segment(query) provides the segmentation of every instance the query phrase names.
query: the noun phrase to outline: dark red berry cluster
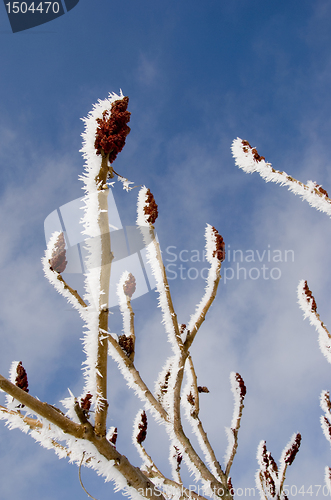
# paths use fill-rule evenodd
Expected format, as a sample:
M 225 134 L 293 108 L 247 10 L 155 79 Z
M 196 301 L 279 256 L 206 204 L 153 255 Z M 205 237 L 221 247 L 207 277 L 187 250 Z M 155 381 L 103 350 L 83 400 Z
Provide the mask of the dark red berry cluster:
M 158 207 L 156 203 L 153 195 L 148 188 L 146 195 L 147 193 L 146 204 L 144 210 L 145 215 L 149 215 L 147 222 L 154 224 L 158 216 Z
M 96 137 L 94 145 L 98 155 L 104 154 L 109 155 L 109 163 L 114 163 L 118 153 L 121 152 L 125 144 L 126 138 L 130 131 L 130 128 L 126 125 L 130 120 L 131 113 L 127 111 L 129 99 L 128 97 L 124 97 L 124 98 L 116 101 L 112 104 L 111 111 L 107 110 L 103 112 L 102 118 L 97 118 L 98 127 L 96 133 Z

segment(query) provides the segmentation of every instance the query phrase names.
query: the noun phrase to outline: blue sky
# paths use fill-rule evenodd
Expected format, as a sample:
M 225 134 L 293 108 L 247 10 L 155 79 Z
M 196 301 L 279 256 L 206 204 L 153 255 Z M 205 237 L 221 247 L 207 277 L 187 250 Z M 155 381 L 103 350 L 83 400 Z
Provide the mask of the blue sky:
M 81 321 L 44 278 L 40 262 L 45 246 L 43 223 L 50 212 L 82 195 L 78 176 L 82 171 L 81 143 L 82 121 L 96 101 L 120 89 L 130 97 L 131 131 L 125 148 L 114 165 L 117 172 L 151 189 L 160 208 L 156 227 L 168 270 L 177 271 L 177 278 L 170 280 L 179 321 L 186 323 L 203 292 L 204 280 L 188 278 L 189 268 L 203 269 L 204 263 L 180 261 L 180 251 L 203 251 L 205 223 L 213 224 L 223 236 L 228 248 L 255 252 L 293 250 L 294 262 L 262 262 L 281 271 L 280 279 L 249 279 L 249 269 L 262 263 L 238 263 L 247 270 L 237 273 L 237 262 L 227 260 L 222 266 L 235 269 L 234 279 L 220 283 L 219 294 L 192 350 L 200 383 L 212 391 L 201 398 L 202 416 L 220 462 L 226 450 L 225 426 L 231 424 L 232 408 L 229 373 L 238 370 L 246 382 L 247 394 L 238 451 L 232 474 L 234 488 L 254 487 L 257 443 L 264 438 L 276 461 L 293 432 L 302 432 L 302 447 L 288 474 L 288 484 L 300 488 L 324 484 L 324 467 L 331 464 L 331 452 L 319 426 L 319 396 L 322 389 L 331 389 L 331 368 L 319 351 L 316 332 L 304 320 L 296 302 L 296 288 L 300 279 L 307 279 L 315 296 L 322 319 L 330 325 L 330 236 L 328 216 L 318 213 L 284 188 L 267 184 L 256 174 L 248 175 L 236 168 L 229 149 L 236 136 L 246 139 L 277 169 L 283 170 L 304 182 L 311 178 L 330 191 L 331 177 L 330 150 L 331 6 L 328 1 L 194 0 L 173 1 L 125 0 L 120 2 L 83 0 L 67 14 L 47 24 L 13 35 L 3 6 L 0 10 L 1 75 L 0 80 L 0 229 L 1 239 L 0 336 L 0 373 L 7 375 L 12 360 L 22 360 L 28 372 L 31 393 L 54 404 L 67 395 L 67 386 L 79 395 L 82 385 Z M 0 425 L 0 498 L 9 499 L 20 496 L 28 500 L 86 499 L 78 480 L 77 468 L 36 445 L 31 438 Z M 133 302 L 136 313 L 140 371 L 151 384 L 163 364 L 166 348 L 154 293 L 149 293 Z M 118 449 L 139 466 L 139 456 L 130 448 L 131 426 L 139 403 L 129 395 L 115 368 L 110 371 L 110 424 L 119 426 Z M 83 469 L 84 486 L 98 499 L 119 497 L 91 471 Z M 114 195 L 124 222 L 133 224 L 136 192 L 123 193 L 117 184 Z M 149 450 L 157 454 L 166 439 L 151 422 Z M 157 459 L 168 472 L 167 449 Z M 115 313 L 113 329 L 121 332 Z

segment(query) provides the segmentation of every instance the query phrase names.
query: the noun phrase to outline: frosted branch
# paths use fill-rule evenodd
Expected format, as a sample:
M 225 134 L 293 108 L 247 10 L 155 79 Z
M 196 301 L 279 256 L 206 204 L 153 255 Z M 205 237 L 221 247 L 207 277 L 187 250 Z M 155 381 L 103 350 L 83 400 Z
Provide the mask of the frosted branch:
M 232 152 L 237 166 L 247 173 L 258 172 L 263 179 L 267 182 L 274 182 L 283 186 L 287 186 L 290 191 L 297 195 L 301 196 L 302 199 L 307 201 L 311 206 L 331 216 L 331 201 L 326 191 L 319 185 L 312 181 L 307 181 L 307 184 L 298 181 L 285 172 L 279 171 L 274 169 L 271 164 L 266 162 L 264 157 L 259 155 L 255 147 L 253 149 L 247 141 L 236 138 L 232 144 Z
M 304 313 L 304 319 L 308 318 L 311 325 L 315 327 L 319 335 L 318 337 L 319 345 L 321 351 L 326 358 L 329 363 L 331 363 L 331 336 L 324 323 L 321 321 L 320 316 L 317 312 L 317 307 L 315 299 L 312 293 L 308 287 L 307 281 L 301 280 L 299 283 L 297 291 L 298 298 L 298 302 L 300 307 Z
M 325 412 L 325 416 L 321 416 L 321 426 L 324 434 L 328 442 L 331 444 L 331 409 L 330 396 L 329 391 L 322 391 L 320 402 L 321 409 Z
M 133 362 L 135 353 L 135 342 L 134 319 L 134 313 L 131 304 L 131 298 L 135 291 L 136 287 L 136 282 L 134 276 L 126 270 L 121 277 L 117 287 L 117 293 L 119 300 L 119 305 L 123 320 L 123 334 L 119 338 L 119 343 L 129 357 Z
M 225 457 L 226 468 L 225 471 L 226 476 L 229 476 L 230 470 L 237 450 L 238 444 L 238 433 L 240 426 L 243 408 L 244 408 L 244 400 L 246 393 L 246 388 L 243 380 L 239 373 L 232 372 L 230 376 L 231 386 L 232 391 L 234 396 L 234 409 L 231 427 L 227 429 L 229 442 L 227 451 Z
M 181 400 L 185 411 L 186 417 L 190 423 L 192 429 L 198 440 L 200 447 L 204 454 L 206 462 L 208 466 L 216 478 L 221 481 L 225 480 L 224 473 L 218 461 L 217 461 L 215 453 L 210 443 L 199 416 L 199 388 L 197 382 L 197 378 L 191 356 L 189 355 L 186 362 L 187 367 L 186 372 L 187 381 L 183 392 L 183 396 Z
M 225 257 L 225 245 L 222 237 L 213 226 L 207 224 L 205 232 L 206 246 L 206 259 L 210 265 L 206 282 L 205 293 L 197 307 L 195 312 L 191 317 L 187 326 L 187 335 L 185 339 L 183 339 L 187 348 L 189 348 L 193 341 L 210 307 L 216 296 L 218 286 L 220 278 L 220 272 L 221 264 Z
M 63 278 L 60 272 L 63 272 L 63 267 L 55 266 L 57 268 L 52 267 L 52 261 L 54 253 L 54 249 L 56 248 L 56 243 L 59 238 L 63 233 L 58 232 L 54 232 L 51 237 L 48 243 L 45 255 L 42 259 L 42 263 L 45 275 L 48 280 L 61 295 L 65 297 L 72 306 L 79 311 L 80 315 L 84 318 L 84 309 L 88 306 L 85 302 L 80 296 L 77 291 L 71 288 L 66 282 Z M 59 269 L 59 272 L 55 269 Z
M 139 191 L 137 207 L 137 224 L 140 228 L 146 245 L 147 251 L 148 262 L 151 266 L 152 272 L 156 281 L 156 287 L 158 295 L 158 307 L 160 307 L 162 312 L 162 320 L 169 340 L 175 352 L 180 348 L 182 344 L 179 333 L 179 328 L 176 314 L 174 310 L 165 268 L 163 264 L 162 257 L 159 245 L 156 240 L 153 225 L 158 215 L 157 206 L 153 197 L 147 188 L 144 185 Z

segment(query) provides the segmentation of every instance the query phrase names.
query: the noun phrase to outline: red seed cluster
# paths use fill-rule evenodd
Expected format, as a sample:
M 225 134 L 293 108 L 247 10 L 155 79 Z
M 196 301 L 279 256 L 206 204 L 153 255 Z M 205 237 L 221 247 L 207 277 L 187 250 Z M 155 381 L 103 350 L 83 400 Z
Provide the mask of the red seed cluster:
M 243 400 L 246 394 L 246 387 L 244 383 L 244 381 L 239 373 L 236 373 L 235 378 L 239 385 L 240 391 L 240 396 L 241 400 Z
M 195 403 L 195 399 L 191 392 L 187 395 L 187 400 L 189 403 L 189 405 L 190 403 L 193 407 Z
M 136 289 L 136 281 L 133 275 L 130 273 L 127 280 L 125 282 L 123 288 L 125 295 L 126 295 L 131 298 Z
M 248 152 L 249 150 L 250 149 L 255 161 L 258 162 L 266 159 L 265 158 L 265 157 L 259 155 L 256 149 L 257 148 L 252 148 L 248 141 L 244 140 L 242 142 L 244 152 Z
M 158 207 L 155 201 L 153 194 L 151 193 L 149 189 L 148 188 L 146 195 L 147 195 L 146 200 L 146 204 L 144 208 L 144 211 L 145 215 L 149 215 L 148 219 L 147 217 L 147 222 L 153 224 L 154 224 L 158 216 Z
M 112 435 L 109 440 L 109 442 L 115 446 L 116 446 L 116 443 L 118 435 L 118 431 L 117 426 L 114 430 L 114 431 Z
M 199 393 L 208 393 L 210 392 L 208 388 L 205 386 L 198 386 L 197 388 Z
M 304 292 L 307 298 L 313 312 L 316 312 L 317 310 L 317 305 L 314 297 L 308 286 L 307 281 L 305 281 L 304 288 Z
M 144 410 L 141 415 L 141 422 L 138 426 L 139 430 L 139 432 L 136 438 L 136 439 L 139 445 L 140 444 L 146 439 L 147 433 L 147 416 Z
M 228 476 L 227 485 L 229 489 L 230 494 L 233 495 L 234 495 L 234 489 L 232 484 L 232 480 L 230 476 L 229 478 Z
M 285 455 L 285 459 L 284 460 L 286 464 L 290 465 L 292 464 L 299 449 L 301 442 L 301 435 L 302 434 L 298 433 L 295 438 L 293 445 L 287 451 Z
M 129 358 L 134 351 L 134 343 L 132 337 L 128 337 L 124 334 L 120 336 L 119 335 L 118 342 L 120 346 L 127 355 Z
M 223 262 L 225 258 L 225 244 L 223 238 L 213 226 L 212 228 L 216 238 L 216 248 L 213 253 L 213 257 L 215 257 L 215 255 L 220 262 Z
M 183 458 L 181 453 L 180 452 L 178 447 L 174 446 L 175 451 L 175 455 L 172 456 L 175 458 L 176 458 L 177 466 L 176 471 L 179 472 L 180 470 L 180 466 Z
M 98 127 L 96 133 L 96 137 L 94 145 L 98 155 L 104 154 L 109 155 L 109 163 L 114 163 L 118 153 L 121 152 L 125 144 L 126 138 L 130 131 L 130 128 L 126 125 L 130 120 L 131 113 L 127 111 L 129 99 L 128 97 L 124 97 L 124 98 L 116 101 L 112 104 L 111 111 L 107 110 L 103 112 L 102 118 L 97 118 Z
M 22 362 L 20 361 L 17 366 L 16 372 L 17 374 L 15 381 L 15 385 L 24 391 L 28 393 L 29 392 L 28 385 L 27 373 L 22 365 Z
M 274 472 L 278 473 L 278 469 L 277 465 L 270 452 L 267 451 L 266 444 L 264 444 L 262 453 L 262 457 L 263 463 L 266 469 L 269 468 Z
M 50 266 L 51 270 L 61 273 L 65 270 L 67 263 L 66 258 L 65 241 L 63 231 L 58 237 L 53 250 L 51 259 L 49 261 Z
M 328 192 L 323 188 L 321 188 L 323 187 L 319 185 L 319 186 L 316 187 L 316 188 L 321 194 L 326 196 L 327 198 L 328 196 Z
M 88 419 L 89 415 L 89 412 L 91 405 L 92 394 L 89 393 L 88 392 L 84 398 L 81 398 L 81 403 L 80 405 L 83 412 Z
M 271 495 L 273 498 L 276 494 L 276 486 L 273 478 L 271 472 L 278 476 L 278 468 L 276 463 L 271 454 L 267 450 L 264 442 L 262 453 L 262 459 L 264 470 L 260 472 L 260 476 L 263 481 L 268 488 Z
M 162 394 L 165 394 L 167 392 L 168 388 L 170 375 L 170 371 L 168 371 L 165 376 L 165 379 L 164 384 L 161 385 L 160 388 Z
M 326 391 L 324 395 L 324 400 L 327 406 L 329 412 L 331 413 L 331 407 L 330 396 L 329 391 Z

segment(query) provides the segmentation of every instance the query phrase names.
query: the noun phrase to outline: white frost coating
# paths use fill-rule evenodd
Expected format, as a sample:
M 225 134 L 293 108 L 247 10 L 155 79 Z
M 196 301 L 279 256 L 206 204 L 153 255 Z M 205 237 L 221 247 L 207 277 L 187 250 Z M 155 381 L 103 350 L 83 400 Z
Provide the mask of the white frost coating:
M 69 397 L 65 398 L 59 402 L 65 407 L 66 411 L 66 415 L 69 419 L 78 424 L 80 424 L 81 423 L 78 417 L 74 408 L 76 400 L 76 399 L 68 387 Z
M 327 417 L 331 417 L 331 413 L 329 408 L 330 400 L 330 396 L 329 391 L 322 391 L 320 399 L 320 405 L 321 409 L 325 412 Z
M 275 497 L 277 497 L 278 488 L 279 482 L 277 474 L 272 468 L 267 466 L 264 460 L 264 446 L 266 445 L 266 441 L 261 440 L 258 446 L 257 453 L 257 457 L 259 468 L 256 473 L 255 478 L 256 486 L 260 493 L 261 499 L 265 500 L 267 494 L 267 498 L 271 499 L 274 496 L 270 492 L 270 485 L 267 485 L 263 480 L 263 484 L 261 484 L 260 473 L 264 474 L 263 473 L 264 471 L 268 471 L 275 485 L 276 493 Z M 270 452 L 267 452 L 267 457 L 269 458 L 271 457 Z M 262 487 L 265 486 L 266 490 Z
M 148 188 L 147 190 L 146 186 L 142 186 L 140 190 L 139 191 L 137 201 L 137 222 L 136 222 L 138 226 L 149 226 L 149 224 L 147 221 L 148 215 L 145 214 L 144 209 L 144 208 L 146 204 L 146 199 Z
M 216 249 L 216 236 L 213 227 L 207 223 L 205 233 L 206 244 L 205 245 L 206 254 L 206 258 L 210 266 L 207 277 L 206 282 L 205 292 L 200 302 L 197 306 L 195 312 L 191 316 L 187 326 L 187 330 L 191 331 L 201 315 L 209 300 L 214 290 L 215 281 L 218 279 L 219 274 L 220 262 L 217 258 L 217 255 L 213 256 L 213 254 Z M 186 339 L 182 339 L 184 343 Z
M 331 469 L 329 467 L 325 467 L 325 483 L 328 489 L 330 496 L 331 494 Z
M 13 361 L 10 367 L 8 380 L 15 385 L 16 385 L 17 370 L 17 367 L 19 363 L 18 361 Z M 13 410 L 19 406 L 21 406 L 20 402 L 8 394 L 6 394 L 6 406 L 9 410 Z
M 230 428 L 226 427 L 226 432 L 228 440 L 228 446 L 224 458 L 224 462 L 226 466 L 231 456 L 235 442 L 234 436 L 234 432 L 233 432 L 237 425 L 237 422 L 240 417 L 240 412 L 242 407 L 243 399 L 244 399 L 241 395 L 241 390 L 239 382 L 236 377 L 236 372 L 231 372 L 230 375 L 231 390 L 233 394 L 234 398 L 234 407 L 232 419 Z
M 306 295 L 304 289 L 305 285 L 305 281 L 301 280 L 299 284 L 297 289 L 298 301 L 300 307 L 304 313 L 304 319 L 308 318 L 311 325 L 314 326 L 319 335 L 318 338 L 319 346 L 321 351 L 326 358 L 329 363 L 331 363 L 331 337 L 323 322 L 321 321 L 318 313 L 312 310 L 312 299 Z
M 227 436 L 228 443 L 226 451 L 224 455 L 224 464 L 226 468 L 226 466 L 230 459 L 235 443 L 233 428 L 231 427 L 225 427 L 226 436 Z
M 325 416 L 321 416 L 320 419 L 322 430 L 325 437 L 330 444 L 331 444 L 331 438 L 330 434 L 331 426 L 329 419 Z
M 235 428 L 237 424 L 237 420 L 238 420 L 241 407 L 243 401 L 243 397 L 241 395 L 241 388 L 238 380 L 237 379 L 237 375 L 235 372 L 231 372 L 230 374 L 231 390 L 233 394 L 234 398 L 234 408 L 232 420 L 231 425 L 232 428 Z
M 130 274 L 128 271 L 124 271 L 118 283 L 117 288 L 117 293 L 119 304 L 120 309 L 123 319 L 123 332 L 126 336 L 130 336 L 131 332 L 130 331 L 130 323 L 131 321 L 130 316 L 130 312 L 127 305 L 127 297 L 124 291 L 124 286 L 126 282 L 129 278 Z
M 130 184 L 134 184 L 134 182 L 130 181 L 126 178 L 122 176 L 118 175 L 117 180 L 118 178 L 118 181 L 122 182 L 123 185 L 123 189 L 128 192 L 132 190 L 135 187 L 130 187 Z
M 312 181 L 307 181 L 306 185 L 294 179 L 290 176 L 283 172 L 278 171 L 272 168 L 271 164 L 262 159 L 258 161 L 255 160 L 250 147 L 246 146 L 247 151 L 243 150 L 243 144 L 241 138 L 236 138 L 232 144 L 232 153 L 235 159 L 235 164 L 245 172 L 248 173 L 258 172 L 263 179 L 267 182 L 274 182 L 278 184 L 287 186 L 290 191 L 300 196 L 304 200 L 308 201 L 311 206 L 331 216 L 331 200 L 324 194 L 318 191 L 319 185 Z
M 115 491 L 123 491 L 125 495 L 135 500 L 143 498 L 134 488 L 127 486 L 125 478 L 122 475 L 114 466 L 114 461 L 108 460 L 96 450 L 93 444 L 86 440 L 75 438 L 65 433 L 50 422 L 42 417 L 38 416 L 38 420 L 42 423 L 43 427 L 41 428 L 32 429 L 23 421 L 22 416 L 5 413 L 0 410 L 0 419 L 6 420 L 9 428 L 19 428 L 26 433 L 28 432 L 34 439 L 47 449 L 53 449 L 59 458 L 63 458 L 68 457 L 70 462 L 79 465 L 84 454 L 83 465 L 96 471 L 98 475 L 103 476 L 106 482 L 111 481 L 115 483 Z

